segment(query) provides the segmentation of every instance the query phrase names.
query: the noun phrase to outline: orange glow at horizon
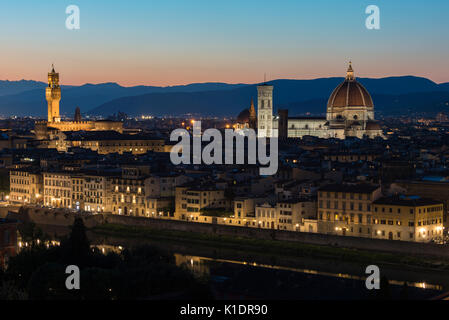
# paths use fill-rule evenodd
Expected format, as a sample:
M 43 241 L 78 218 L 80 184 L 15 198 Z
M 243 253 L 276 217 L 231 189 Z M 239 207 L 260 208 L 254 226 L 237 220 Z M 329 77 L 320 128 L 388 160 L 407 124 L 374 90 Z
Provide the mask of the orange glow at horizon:
M 331 77 L 345 77 L 347 59 L 337 60 L 333 58 L 316 65 L 302 59 L 292 63 L 283 61 L 276 65 L 265 67 L 256 63 L 242 67 L 229 61 L 220 63 L 216 61 L 207 66 L 196 63 L 182 66 L 180 61 L 175 65 L 164 64 L 140 65 L 131 62 L 118 64 L 110 62 L 85 63 L 78 61 L 60 59 L 55 61 L 32 59 L 14 63 L 14 61 L 0 61 L 0 80 L 6 80 L 15 81 L 25 79 L 46 82 L 47 73 L 51 67 L 51 63 L 55 64 L 56 71 L 60 73 L 60 84 L 65 85 L 82 85 L 88 83 L 94 84 L 112 82 L 125 86 L 149 85 L 158 86 L 186 85 L 192 83 L 216 82 L 257 84 L 263 81 L 264 70 L 267 74 L 267 80 L 286 79 L 311 79 Z M 438 67 L 437 63 L 433 62 L 433 70 L 428 65 L 414 65 L 412 69 L 402 65 L 396 64 L 392 61 L 381 63 L 377 60 L 375 65 L 365 58 L 360 60 L 352 59 L 356 77 L 378 78 L 411 75 L 427 78 L 437 83 L 449 82 L 449 71 Z M 20 63 L 20 68 L 16 66 Z M 378 64 L 382 64 L 382 68 Z

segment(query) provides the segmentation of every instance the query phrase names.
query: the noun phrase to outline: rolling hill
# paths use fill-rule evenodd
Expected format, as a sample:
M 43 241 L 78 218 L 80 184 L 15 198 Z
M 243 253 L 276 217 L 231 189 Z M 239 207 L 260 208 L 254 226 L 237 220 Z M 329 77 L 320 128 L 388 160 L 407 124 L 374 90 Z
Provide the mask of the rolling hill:
M 96 116 L 107 116 L 122 111 L 133 116 L 138 116 L 143 114 L 156 116 L 194 114 L 209 116 L 235 116 L 242 110 L 248 107 L 252 97 L 256 101 L 257 91 L 256 84 L 199 83 L 180 86 L 161 87 L 147 86 L 124 87 L 114 83 L 105 83 L 101 84 L 87 84 L 80 86 L 62 86 L 61 114 L 72 115 L 78 105 L 83 113 Z M 358 81 L 366 87 L 373 97 L 376 110 L 385 113 L 404 114 L 411 111 L 428 111 L 435 112 L 448 110 L 449 83 L 437 84 L 425 78 L 409 76 L 376 79 L 359 77 Z M 311 80 L 295 80 L 281 79 L 268 82 L 274 86 L 274 108 L 288 108 L 291 115 L 304 113 L 321 114 L 325 112 L 327 99 L 335 87 L 341 82 L 344 78 L 322 78 Z M 39 116 L 46 116 L 46 103 L 44 89 L 47 83 L 22 80 L 20 81 L 0 81 L 0 115 L 8 116 L 13 115 L 22 116 L 26 115 Z
M 103 104 L 88 113 L 95 115 L 102 115 L 115 113 L 119 111 L 124 111 L 130 115 L 148 114 L 157 116 L 172 115 L 178 115 L 190 113 L 211 116 L 235 116 L 245 108 L 248 108 L 251 98 L 257 98 L 257 85 L 248 85 L 225 91 L 155 93 L 118 98 Z M 388 113 L 412 109 L 418 111 L 428 111 L 445 110 L 448 101 L 449 87 L 445 84 L 439 85 L 425 78 L 408 76 L 377 79 L 362 78 L 358 79 L 368 90 L 373 96 L 376 110 Z M 316 114 L 325 113 L 327 99 L 333 90 L 344 78 L 325 78 L 312 80 L 277 80 L 269 82 L 274 88 L 274 108 L 288 108 L 291 114 L 302 114 L 308 112 Z

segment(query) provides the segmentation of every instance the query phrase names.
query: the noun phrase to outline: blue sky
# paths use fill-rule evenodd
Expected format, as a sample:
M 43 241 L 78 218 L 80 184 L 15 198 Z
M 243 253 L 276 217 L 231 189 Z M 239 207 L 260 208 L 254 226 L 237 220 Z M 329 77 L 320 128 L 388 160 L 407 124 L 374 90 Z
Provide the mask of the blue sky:
M 55 0 L 0 1 L 0 34 L 2 45 L 0 79 L 24 79 L 44 80 L 50 65 L 54 62 L 65 84 L 116 82 L 125 85 L 171 85 L 195 82 L 218 81 L 236 83 L 261 81 L 265 72 L 269 78 L 297 78 L 304 79 L 344 75 L 348 60 L 352 59 L 357 76 L 379 77 L 408 74 L 427 77 L 437 82 L 449 82 L 449 18 L 449 0 L 412 1 L 398 0 L 346 1 L 324 0 L 305 1 L 281 0 L 275 1 L 231 0 L 227 1 L 205 0 L 164 0 L 128 1 L 80 0 L 67 1 Z M 365 8 L 372 3 L 380 8 L 380 30 L 365 29 Z M 80 30 L 65 29 L 66 7 L 73 4 L 80 8 Z

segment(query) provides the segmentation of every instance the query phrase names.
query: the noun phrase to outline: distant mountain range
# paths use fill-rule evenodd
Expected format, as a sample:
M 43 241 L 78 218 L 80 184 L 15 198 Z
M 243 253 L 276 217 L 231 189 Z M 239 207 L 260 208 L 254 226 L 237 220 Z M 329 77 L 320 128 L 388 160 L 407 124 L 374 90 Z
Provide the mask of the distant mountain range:
M 148 86 L 123 87 L 115 83 L 105 83 L 103 84 L 87 84 L 80 86 L 62 86 L 61 114 L 73 115 L 74 109 L 79 106 L 83 114 L 107 116 L 121 111 L 133 116 L 145 115 L 164 116 L 169 115 L 200 114 L 206 116 L 235 116 L 249 105 L 252 97 L 257 105 L 257 84 L 198 83 L 181 86 L 162 87 Z M 372 95 L 376 111 L 386 114 L 407 114 L 411 112 L 432 112 L 449 111 L 449 83 L 437 84 L 425 78 L 409 76 L 376 79 L 366 78 L 358 79 Z M 344 78 L 322 78 L 313 80 L 276 80 L 267 82 L 274 86 L 274 108 L 288 108 L 290 115 L 304 114 L 308 112 L 318 114 L 325 112 L 327 100 L 333 90 Z M 47 83 L 21 80 L 23 81 L 0 81 L 0 115 L 22 115 L 46 116 L 46 105 L 44 89 Z

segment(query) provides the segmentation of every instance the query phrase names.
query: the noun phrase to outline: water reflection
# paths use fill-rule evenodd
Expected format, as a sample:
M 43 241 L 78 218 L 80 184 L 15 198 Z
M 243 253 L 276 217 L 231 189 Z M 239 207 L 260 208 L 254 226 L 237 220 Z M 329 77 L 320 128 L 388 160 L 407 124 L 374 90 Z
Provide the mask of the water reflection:
M 264 264 L 259 264 L 255 262 L 239 261 L 235 260 L 221 259 L 186 255 L 174 253 L 176 264 L 179 266 L 183 265 L 189 268 L 195 274 L 199 276 L 210 275 L 210 269 L 211 263 L 223 263 L 235 265 L 242 265 L 257 268 L 261 268 L 294 272 L 303 274 L 324 276 L 342 279 L 347 279 L 365 281 L 366 277 L 342 273 L 327 272 L 316 270 L 296 268 Z M 407 286 L 422 289 L 426 289 L 439 291 L 443 291 L 443 286 L 438 284 L 434 284 L 423 282 L 407 282 Z M 388 280 L 391 285 L 401 286 L 404 285 L 405 281 L 393 280 Z

